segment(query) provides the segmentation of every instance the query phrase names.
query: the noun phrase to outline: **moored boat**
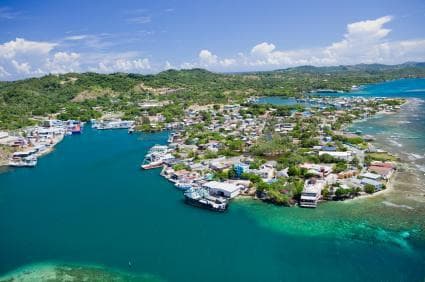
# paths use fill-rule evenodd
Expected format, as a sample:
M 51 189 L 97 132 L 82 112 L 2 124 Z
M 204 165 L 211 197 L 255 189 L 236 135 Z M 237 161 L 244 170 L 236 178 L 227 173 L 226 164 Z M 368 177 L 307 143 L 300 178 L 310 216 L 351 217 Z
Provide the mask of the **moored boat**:
M 18 153 L 14 153 L 8 164 L 9 166 L 14 167 L 35 167 L 37 164 L 37 158 L 36 156 L 31 154 L 32 153 L 20 152 L 16 152 Z
M 161 160 L 156 161 L 150 162 L 146 164 L 142 164 L 141 167 L 141 168 L 146 170 L 148 169 L 152 169 L 160 167 L 163 165 L 163 161 Z
M 148 154 L 146 155 L 144 160 L 141 166 L 142 169 L 151 169 L 161 167 L 164 163 L 164 161 L 169 160 L 174 158 L 170 153 L 169 155 L 169 150 L 167 146 L 158 145 L 154 145 L 150 150 Z
M 214 211 L 223 212 L 227 210 L 228 206 L 227 200 L 226 199 L 210 196 L 207 191 L 203 191 L 202 189 L 190 189 L 184 193 L 185 201 L 187 204 L 198 207 Z
M 175 185 L 176 188 L 183 191 L 186 191 L 192 188 L 192 184 L 188 182 L 176 182 Z

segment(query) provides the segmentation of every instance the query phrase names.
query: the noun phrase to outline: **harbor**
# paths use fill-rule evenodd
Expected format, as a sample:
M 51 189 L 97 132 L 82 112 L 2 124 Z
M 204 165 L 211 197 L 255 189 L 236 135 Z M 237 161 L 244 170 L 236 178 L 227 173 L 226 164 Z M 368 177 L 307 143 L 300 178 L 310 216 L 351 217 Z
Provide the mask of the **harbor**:
M 71 120 L 66 121 L 54 120 L 44 120 L 41 126 L 27 127 L 18 134 L 11 134 L 8 132 L 4 132 L 0 134 L 0 144 L 7 147 L 11 148 L 12 152 L 8 162 L 4 164 L 13 167 L 35 167 L 37 164 L 38 158 L 52 151 L 56 145 L 62 141 L 66 135 L 81 134 L 84 124 L 79 121 Z
M 0 207 L 0 227 L 2 231 L 0 242 L 0 272 L 5 273 L 17 269 L 37 273 L 55 257 L 55 264 L 70 264 L 69 268 L 75 272 L 86 268 L 73 268 L 72 262 L 88 267 L 85 262 L 135 274 L 146 273 L 159 276 L 164 281 L 234 281 L 240 279 L 246 281 L 277 280 L 281 277 L 307 279 L 315 279 L 312 275 L 298 270 L 292 262 L 302 260 L 320 274 L 321 279 L 334 280 L 350 278 L 354 281 L 370 277 L 371 273 L 385 280 L 404 279 L 414 281 L 424 273 L 422 259 L 424 247 L 417 229 L 421 222 L 421 210 L 385 206 L 381 197 L 350 202 L 332 202 L 321 205 L 318 209 L 284 208 L 248 199 L 234 199 L 224 214 L 185 204 L 185 195 L 159 174 L 162 169 L 140 170 L 140 162 L 154 145 L 167 143 L 170 132 L 128 134 L 126 130 L 94 130 L 87 123 L 82 135 L 64 139 L 51 154 L 46 155 L 35 169 L 18 169 L 0 174 L 3 203 Z M 323 252 L 330 252 L 333 267 L 344 269 L 343 273 L 324 271 L 331 261 L 323 260 Z M 208 278 L 204 274 L 211 270 L 211 264 L 226 270 L 227 275 L 224 279 L 221 272 L 214 272 Z M 408 205 L 412 204 L 385 197 L 385 201 Z M 188 278 L 186 268 L 189 261 L 194 269 Z M 267 272 L 256 271 L 259 266 L 269 268 Z M 399 267 L 406 268 L 410 271 L 399 273 Z M 16 252 L 24 247 L 26 252 Z M 307 255 L 301 248 L 309 249 Z M 33 238 L 27 238 L 30 231 Z M 63 181 L 71 177 L 73 181 Z M 13 251 L 17 255 L 9 256 Z

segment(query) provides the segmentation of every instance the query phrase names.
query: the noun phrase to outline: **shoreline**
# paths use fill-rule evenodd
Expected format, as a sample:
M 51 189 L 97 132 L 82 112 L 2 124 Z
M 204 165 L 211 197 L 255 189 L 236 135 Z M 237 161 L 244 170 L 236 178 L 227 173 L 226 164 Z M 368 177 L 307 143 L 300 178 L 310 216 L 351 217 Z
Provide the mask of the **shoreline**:
M 355 200 L 368 199 L 372 199 L 393 194 L 393 199 L 399 201 L 409 200 L 410 194 L 406 195 L 402 193 L 407 187 L 407 191 L 411 191 L 412 187 L 421 186 L 420 179 L 412 176 L 417 173 L 420 175 L 425 175 L 416 167 L 414 162 L 401 156 L 406 153 L 396 152 L 392 146 L 383 140 L 372 135 L 376 139 L 370 143 L 372 143 L 382 148 L 391 155 L 397 158 L 396 162 L 397 166 L 397 170 L 393 174 L 388 181 L 386 189 L 379 191 L 369 195 L 363 195 L 344 201 L 345 202 L 351 202 Z M 391 115 L 400 114 L 401 110 L 412 103 L 419 98 L 408 97 L 410 98 L 403 98 L 407 101 L 401 105 L 399 111 L 391 113 L 381 113 L 357 122 L 364 122 L 372 118 L 381 117 L 385 117 L 385 115 Z M 409 181 L 413 181 L 407 184 L 406 180 L 400 182 L 398 179 L 407 177 Z
M 351 199 L 347 199 L 341 202 L 350 202 L 358 200 L 369 199 L 376 198 L 376 197 L 385 195 L 395 191 L 394 182 L 397 176 L 399 176 L 400 172 L 396 171 L 395 171 L 388 181 L 385 189 L 381 190 L 371 194 L 366 194 L 355 197 Z

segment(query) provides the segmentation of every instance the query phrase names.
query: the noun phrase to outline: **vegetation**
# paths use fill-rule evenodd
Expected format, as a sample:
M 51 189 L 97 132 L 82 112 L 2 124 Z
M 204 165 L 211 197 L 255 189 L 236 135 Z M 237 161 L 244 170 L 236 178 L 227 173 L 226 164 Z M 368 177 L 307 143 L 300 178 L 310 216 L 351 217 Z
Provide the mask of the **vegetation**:
M 364 190 L 366 193 L 371 194 L 375 192 L 375 187 L 373 185 L 369 184 L 365 184 L 364 186 Z
M 149 114 L 162 113 L 168 122 L 175 120 L 183 115 L 183 110 L 193 104 L 215 104 L 217 108 L 219 104 L 241 102 L 249 96 L 262 95 L 298 96 L 313 89 L 330 88 L 337 90 L 349 90 L 353 84 L 363 84 L 405 77 L 425 77 L 425 65 L 411 63 L 395 66 L 373 65 L 365 65 L 330 67 L 316 67 L 306 66 L 275 71 L 232 74 L 213 73 L 202 69 L 182 70 L 168 70 L 155 75 L 123 74 L 70 73 L 62 75 L 53 75 L 10 82 L 0 82 L 0 129 L 14 129 L 35 124 L 34 116 L 50 116 L 65 119 L 77 119 L 86 120 L 99 117 L 101 113 L 111 111 L 123 113 L 125 118 L 135 118 L 140 116 L 143 111 L 139 106 L 141 102 L 153 99 L 160 101 L 172 101 L 168 105 L 148 110 Z M 291 108 L 283 107 L 276 111 L 276 116 L 287 116 Z M 250 114 L 261 114 L 264 109 L 252 107 Z
M 190 170 L 190 168 L 184 164 L 180 163 L 173 165 L 173 169 L 176 171 L 183 170 Z
M 384 152 L 380 153 L 376 152 L 374 153 L 367 153 L 367 155 L 366 156 L 369 161 L 395 161 L 396 159 L 397 158 L 387 153 Z

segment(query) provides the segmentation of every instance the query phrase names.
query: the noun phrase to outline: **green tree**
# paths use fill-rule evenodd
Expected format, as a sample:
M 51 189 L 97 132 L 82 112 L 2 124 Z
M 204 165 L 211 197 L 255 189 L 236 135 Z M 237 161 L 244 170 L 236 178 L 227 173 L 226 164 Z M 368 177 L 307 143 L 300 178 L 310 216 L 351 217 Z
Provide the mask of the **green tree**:
M 373 185 L 369 184 L 365 184 L 364 186 L 364 190 L 366 193 L 371 194 L 375 192 L 375 187 Z

